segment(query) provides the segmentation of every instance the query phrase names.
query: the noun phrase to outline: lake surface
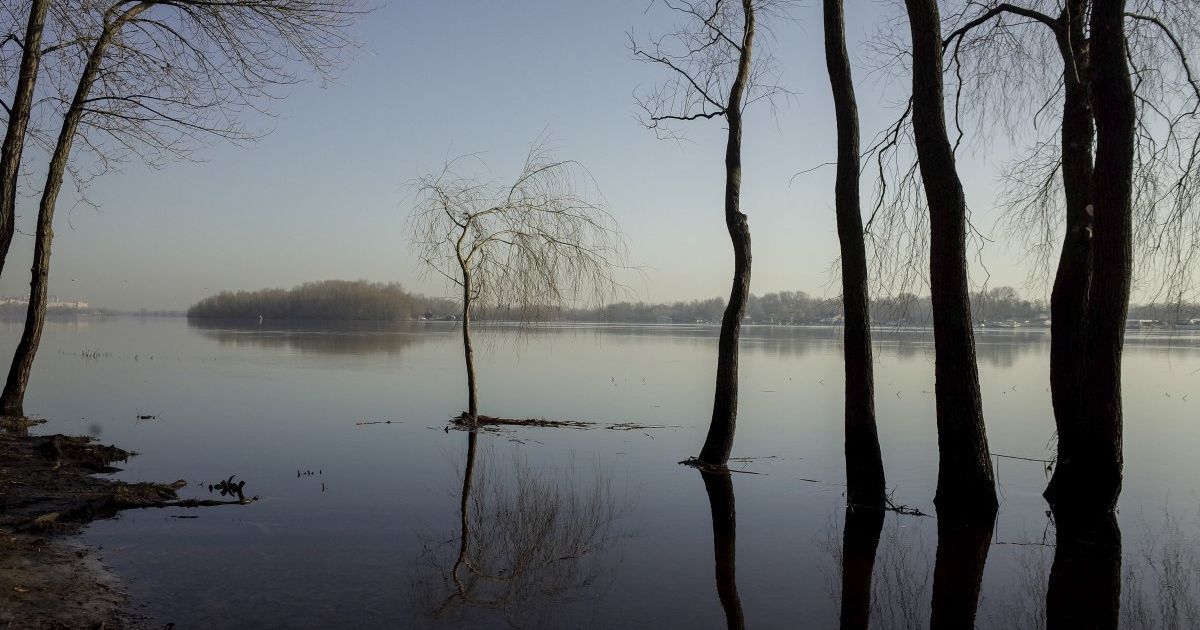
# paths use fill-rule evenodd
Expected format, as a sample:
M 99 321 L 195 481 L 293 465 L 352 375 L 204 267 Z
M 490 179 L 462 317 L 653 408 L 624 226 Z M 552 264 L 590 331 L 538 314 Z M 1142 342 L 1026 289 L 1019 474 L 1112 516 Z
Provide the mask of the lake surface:
M 711 408 L 718 329 L 700 326 L 550 326 L 527 330 L 482 325 L 479 335 L 480 411 L 492 416 L 653 425 L 635 430 L 534 428 L 468 433 L 444 428 L 465 406 L 460 337 L 452 324 L 195 326 L 182 319 L 98 318 L 48 324 L 25 409 L 49 420 L 39 431 L 89 434 L 138 453 L 118 476 L 129 480 L 186 481 L 185 497 L 220 498 L 207 487 L 234 474 L 259 501 L 245 506 L 134 511 L 89 527 L 84 537 L 128 583 L 139 613 L 177 628 L 584 628 L 837 627 L 841 609 L 842 571 L 861 568 L 861 522 L 845 528 L 840 329 L 748 327 L 742 332 L 740 413 L 732 467 L 745 472 L 714 480 L 677 463 L 700 449 Z M 1120 562 L 1086 565 L 1120 582 L 1120 594 L 1092 594 L 1095 607 L 1118 606 L 1122 628 L 1188 628 L 1200 625 L 1200 477 L 1200 335 L 1129 334 L 1125 357 L 1125 483 L 1119 511 Z M 999 479 L 1002 507 L 977 556 L 986 554 L 976 620 L 980 628 L 1046 627 L 1047 586 L 1057 540 L 1041 494 L 1054 435 L 1048 387 L 1049 332 L 1021 329 L 976 333 L 986 417 Z M 936 469 L 932 341 L 929 331 L 876 331 L 877 412 L 887 480 L 895 502 L 931 515 Z M 867 601 L 847 592 L 847 608 L 870 614 L 871 628 L 919 628 L 928 625 L 933 610 L 935 568 L 955 576 L 950 536 L 939 556 L 936 518 L 889 512 L 883 520 Z M 7 322 L 0 347 L 9 356 L 20 330 Z

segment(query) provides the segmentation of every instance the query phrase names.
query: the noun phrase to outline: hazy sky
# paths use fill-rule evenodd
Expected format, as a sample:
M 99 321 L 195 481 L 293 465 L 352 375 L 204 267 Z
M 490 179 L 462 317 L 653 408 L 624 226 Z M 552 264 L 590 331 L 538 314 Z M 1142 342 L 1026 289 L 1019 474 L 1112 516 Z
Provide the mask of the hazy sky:
M 659 69 L 632 61 L 626 33 L 663 29 L 676 19 L 659 7 L 646 12 L 648 0 L 479 0 L 423 3 L 394 2 L 366 18 L 356 33 L 363 46 L 333 84 L 300 86 L 273 107 L 277 118 L 249 122 L 274 131 L 249 148 L 216 143 L 198 152 L 199 162 L 178 162 L 154 171 L 133 163 L 92 183 L 89 195 L 102 209 L 75 206 L 69 185 L 60 200 L 51 277 L 52 294 L 118 308 L 180 309 L 220 289 L 250 289 L 334 278 L 397 281 L 423 293 L 450 294 L 441 282 L 421 279 L 407 241 L 406 182 L 451 154 L 480 152 L 498 179 L 514 174 L 530 142 L 545 130 L 554 136 L 561 157 L 579 160 L 591 170 L 629 238 L 631 263 L 645 268 L 635 297 L 657 301 L 726 295 L 733 260 L 722 214 L 724 126 L 720 120 L 691 122 L 687 143 L 660 141 L 636 122 L 633 91 L 665 76 Z M 795 22 L 776 25 L 772 44 L 782 69 L 782 83 L 797 93 L 792 102 L 781 102 L 775 116 L 763 105 L 748 112 L 744 135 L 743 211 L 748 214 L 753 238 L 753 291 L 801 290 L 820 295 L 838 295 L 829 272 L 838 255 L 832 200 L 832 167 L 794 178 L 797 172 L 834 159 L 834 123 L 823 54 L 819 3 L 807 3 L 794 10 Z M 26 294 L 36 200 L 22 199 L 18 234 L 0 285 L 0 294 Z M 865 138 L 887 122 L 895 95 L 884 95 L 881 78 L 856 67 Z M 991 167 L 981 159 L 963 159 L 962 171 L 978 226 L 992 227 Z M 991 243 L 983 254 L 992 285 L 1020 285 L 1027 276 L 1018 251 Z M 855 60 L 863 61 L 862 43 L 892 5 L 850 2 L 848 32 Z

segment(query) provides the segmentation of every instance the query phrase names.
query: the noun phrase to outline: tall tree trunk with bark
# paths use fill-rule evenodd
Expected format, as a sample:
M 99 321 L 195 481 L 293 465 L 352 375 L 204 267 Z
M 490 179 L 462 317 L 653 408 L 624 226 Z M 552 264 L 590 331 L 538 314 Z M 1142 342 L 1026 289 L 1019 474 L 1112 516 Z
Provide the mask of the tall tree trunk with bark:
M 885 514 L 884 510 L 847 505 L 845 512 L 845 520 L 843 533 L 840 620 L 840 630 L 868 630 L 870 623 L 872 580 L 874 564 Z
M 738 395 L 738 350 L 741 325 L 748 297 L 751 271 L 751 243 L 747 217 L 740 210 L 742 106 L 751 71 L 751 57 L 755 28 L 755 18 L 752 0 L 743 0 L 744 25 L 737 73 L 732 84 L 724 115 L 728 124 L 728 135 L 726 155 L 725 220 L 733 246 L 735 267 L 730 299 L 723 315 L 718 350 L 718 360 L 713 410 L 709 430 L 698 458 L 701 463 L 712 466 L 724 466 L 727 462 L 732 448 L 736 423 Z
M 715 574 L 718 596 L 726 616 L 728 630 L 743 630 L 745 626 L 743 611 L 736 585 L 736 516 L 734 496 L 731 475 L 726 471 L 712 471 L 702 470 L 701 474 L 709 500 L 713 527 Z
M 912 38 L 913 120 L 916 149 L 930 216 L 930 283 L 935 345 L 935 392 L 939 450 L 939 471 L 935 503 L 940 514 L 951 512 L 994 512 L 997 506 L 992 468 L 984 423 L 970 307 L 966 249 L 966 203 L 945 124 L 942 55 L 941 24 L 936 0 L 906 0 Z
M 841 257 L 842 294 L 844 317 L 845 423 L 845 449 L 848 504 L 880 507 L 884 505 L 886 489 L 875 415 L 867 266 L 859 190 L 860 167 L 858 111 L 845 39 L 843 0 L 824 0 L 824 27 L 826 60 L 833 96 L 837 123 L 838 145 L 835 202 Z
M 124 24 L 150 7 L 149 3 L 142 2 L 132 7 L 115 17 L 106 16 L 105 24 L 90 53 L 63 121 L 49 165 L 45 184 L 40 200 L 35 239 L 34 259 L 31 274 L 29 305 L 21 338 L 16 349 L 0 402 L 0 412 L 10 415 L 24 415 L 23 402 L 34 360 L 40 341 L 44 323 L 48 293 L 48 280 L 55 208 L 74 140 L 88 103 L 90 92 L 100 72 L 106 49 Z
M 1080 417 L 1074 438 L 1059 444 L 1059 455 L 1049 494 L 1056 512 L 1104 513 L 1115 509 L 1123 478 L 1121 365 L 1125 323 L 1132 280 L 1132 202 L 1136 109 L 1128 63 L 1124 27 L 1124 0 L 1093 3 L 1091 18 L 1091 77 L 1097 141 L 1092 190 L 1094 248 L 1091 260 L 1091 284 L 1083 320 L 1077 362 L 1080 375 Z
M 1071 0 L 1064 9 L 1057 38 L 1064 65 L 1064 99 L 1061 138 L 1062 174 L 1066 204 L 1066 230 L 1051 297 L 1051 348 L 1050 365 L 1051 389 L 1059 446 L 1066 445 L 1069 452 L 1079 435 L 1082 424 L 1082 375 L 1079 370 L 1079 359 L 1084 351 L 1079 344 L 1084 312 L 1087 308 L 1092 250 L 1092 220 L 1091 193 L 1093 174 L 1094 121 L 1090 90 L 1090 59 L 1085 38 L 1085 23 L 1088 0 Z M 1048 498 L 1053 495 L 1052 485 L 1046 492 Z
M 29 17 L 24 38 L 21 42 L 22 54 L 17 83 L 8 114 L 8 123 L 3 143 L 0 147 L 0 273 L 2 273 L 15 231 L 15 215 L 16 193 L 24 144 L 32 107 L 41 56 L 41 46 L 49 0 L 32 0 L 29 10 Z

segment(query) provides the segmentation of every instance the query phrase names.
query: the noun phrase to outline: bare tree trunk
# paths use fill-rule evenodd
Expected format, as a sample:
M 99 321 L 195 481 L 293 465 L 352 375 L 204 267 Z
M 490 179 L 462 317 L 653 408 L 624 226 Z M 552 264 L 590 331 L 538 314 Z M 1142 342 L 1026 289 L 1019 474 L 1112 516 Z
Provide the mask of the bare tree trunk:
M 1079 344 L 1083 318 L 1087 306 L 1092 250 L 1092 227 L 1091 192 L 1093 173 L 1094 120 L 1091 105 L 1089 70 L 1090 62 L 1083 31 L 1087 0 L 1070 0 L 1060 19 L 1066 29 L 1058 32 L 1058 41 L 1064 64 L 1064 102 L 1061 147 L 1064 189 L 1066 201 L 1066 229 L 1051 298 L 1051 348 L 1050 365 L 1051 389 L 1059 446 L 1070 452 L 1082 425 L 1082 375 L 1079 370 L 1079 360 L 1083 352 Z M 1054 482 L 1045 492 L 1048 499 L 1054 495 Z
M 1056 545 L 1047 588 L 1047 629 L 1052 630 L 1116 630 L 1119 625 L 1121 578 L 1121 533 L 1114 515 L 1110 513 L 1094 518 L 1076 518 L 1072 514 L 1056 519 Z
M 742 608 L 736 585 L 736 512 L 731 475 L 726 471 L 714 472 L 702 470 L 701 474 L 710 503 L 713 528 L 715 571 L 716 582 L 719 598 L 726 616 L 728 630 L 742 630 L 745 626 Z
M 29 305 L 22 335 L 14 355 L 4 390 L 0 398 L 0 412 L 11 415 L 24 415 L 23 402 L 33 363 L 40 341 L 45 319 L 48 290 L 48 279 L 53 233 L 53 220 L 57 197 L 60 192 L 73 143 L 93 85 L 99 73 L 106 49 L 123 24 L 149 7 L 148 3 L 139 3 L 105 24 L 90 53 L 67 111 L 48 168 L 46 183 L 40 200 L 36 231 L 34 257 L 31 275 Z
M 8 114 L 8 124 L 2 147 L 0 147 L 0 273 L 2 273 L 15 231 L 15 216 L 16 194 L 22 154 L 33 101 L 41 55 L 42 39 L 49 0 L 32 0 L 29 11 L 29 17 L 25 36 L 21 43 L 23 49 L 16 88 Z
M 838 148 L 835 201 L 841 256 L 842 293 L 844 318 L 845 422 L 845 446 L 848 504 L 883 507 L 886 487 L 875 415 L 867 265 L 860 204 L 859 177 L 859 130 L 857 106 L 845 38 L 843 0 L 824 0 L 825 52 L 837 119 Z
M 940 513 L 967 511 L 995 511 L 997 505 L 992 468 L 983 417 L 969 299 L 966 248 L 966 202 L 945 125 L 943 85 L 941 26 L 936 0 L 906 0 L 912 37 L 913 119 L 916 149 L 930 215 L 930 283 L 935 345 L 935 392 L 939 450 L 939 472 L 935 503 Z
M 870 624 L 872 575 L 879 541 L 885 514 L 883 510 L 847 505 L 845 512 L 845 520 L 843 533 L 841 589 L 840 630 L 867 630 Z
M 463 307 L 461 319 L 465 361 L 467 376 L 468 398 L 468 414 L 470 419 L 473 423 L 478 418 L 478 399 L 475 368 L 471 332 L 471 309 L 472 305 L 471 284 L 471 276 L 469 271 L 464 265 L 463 270 Z
M 934 572 L 930 630 L 955 630 L 974 627 L 985 565 L 991 542 L 995 518 L 994 512 L 979 519 L 968 520 L 938 515 L 938 541 Z
M 1093 3 L 1091 18 L 1091 75 L 1097 143 L 1092 192 L 1094 216 L 1094 254 L 1091 260 L 1091 285 L 1082 325 L 1078 363 L 1083 387 L 1077 433 L 1071 440 L 1059 443 L 1059 456 L 1051 486 L 1051 500 L 1054 511 L 1109 512 L 1115 509 L 1122 482 L 1122 419 L 1121 360 L 1132 273 L 1132 184 L 1134 155 L 1135 101 L 1128 65 L 1124 27 L 1124 0 Z
M 736 424 L 738 391 L 738 350 L 741 322 L 744 316 L 749 290 L 751 267 L 751 240 L 746 215 L 740 211 L 742 106 L 751 68 L 751 55 L 755 26 L 755 18 L 752 0 L 743 0 L 744 28 L 738 70 L 731 87 L 725 113 L 728 126 L 728 137 L 726 155 L 725 219 L 733 246 L 735 267 L 730 300 L 724 312 L 719 340 L 717 373 L 713 410 L 709 429 L 698 459 L 702 463 L 713 466 L 725 466 L 731 452 Z

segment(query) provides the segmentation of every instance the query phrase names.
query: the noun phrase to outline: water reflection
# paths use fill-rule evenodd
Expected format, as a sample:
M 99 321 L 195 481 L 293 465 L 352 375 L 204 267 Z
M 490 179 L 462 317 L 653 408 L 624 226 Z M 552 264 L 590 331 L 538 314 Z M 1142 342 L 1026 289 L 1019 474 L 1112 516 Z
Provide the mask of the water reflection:
M 438 338 L 439 331 L 450 335 L 453 331 L 451 325 L 414 322 L 325 322 L 249 324 L 243 321 L 209 320 L 188 320 L 189 327 L 207 338 L 232 348 L 259 348 L 289 350 L 305 353 L 336 355 L 384 354 L 396 356 L 413 347 Z
M 969 520 L 944 516 L 937 520 L 938 541 L 934 571 L 930 626 L 931 630 L 973 628 L 980 596 L 984 568 L 992 540 L 995 517 L 994 513 L 989 516 L 981 515 Z
M 515 454 L 510 467 L 500 467 L 491 448 L 479 448 L 479 434 L 470 431 L 466 437 L 466 456 L 463 464 L 457 530 L 451 538 L 428 538 L 419 557 L 413 586 L 418 608 L 427 612 L 429 623 L 460 627 L 474 625 L 487 618 L 515 627 L 557 627 L 564 612 L 561 605 L 599 597 L 607 575 L 612 572 L 609 552 L 617 539 L 614 528 L 620 512 L 605 471 L 599 467 L 590 473 L 587 487 L 582 487 L 572 470 L 535 470 L 525 458 Z
M 883 510 L 846 506 L 841 553 L 841 592 L 840 627 L 844 630 L 866 630 L 870 625 L 872 577 L 884 519 Z
M 1081 629 L 1114 630 L 1118 627 L 1121 583 L 1121 533 L 1115 517 L 1111 514 L 1094 518 L 1058 517 L 1056 525 L 1056 547 L 1047 590 L 1046 620 L 1049 630 L 1070 630 Z
M 741 602 L 736 585 L 736 514 L 731 474 L 727 473 L 700 471 L 710 503 L 713 530 L 715 577 L 718 596 L 725 614 L 727 627 L 731 630 L 743 630 L 745 625 Z

